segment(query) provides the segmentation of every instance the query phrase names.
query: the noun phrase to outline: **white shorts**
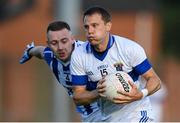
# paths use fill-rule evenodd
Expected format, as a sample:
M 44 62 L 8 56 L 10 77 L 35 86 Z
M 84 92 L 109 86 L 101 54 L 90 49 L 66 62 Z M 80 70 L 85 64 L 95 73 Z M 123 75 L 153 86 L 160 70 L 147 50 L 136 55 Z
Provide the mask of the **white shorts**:
M 109 120 L 107 119 L 111 117 L 109 116 L 104 116 L 100 110 L 96 110 L 98 111 L 95 111 L 87 116 L 88 117 L 82 117 L 82 122 L 101 122 Z
M 109 108 L 113 110 L 105 110 L 104 110 L 107 116 L 110 116 L 110 118 L 105 121 L 110 122 L 149 122 L 154 121 L 154 114 L 152 110 L 152 106 L 151 106 L 149 98 L 148 99 L 147 97 L 142 100 L 135 101 L 126 105 L 125 105 L 122 107 L 120 107 L 122 105 L 109 105 Z M 108 106 L 105 106 L 106 108 L 107 109 Z M 119 110 L 118 108 L 119 107 Z
M 147 122 L 152 122 L 154 121 L 154 117 L 152 113 L 152 110 L 144 110 L 142 111 L 135 111 L 128 113 L 123 112 L 121 111 L 117 111 L 111 114 L 110 113 L 110 118 L 105 121 L 109 122 L 140 122 L 138 123 L 144 122 L 142 123 Z

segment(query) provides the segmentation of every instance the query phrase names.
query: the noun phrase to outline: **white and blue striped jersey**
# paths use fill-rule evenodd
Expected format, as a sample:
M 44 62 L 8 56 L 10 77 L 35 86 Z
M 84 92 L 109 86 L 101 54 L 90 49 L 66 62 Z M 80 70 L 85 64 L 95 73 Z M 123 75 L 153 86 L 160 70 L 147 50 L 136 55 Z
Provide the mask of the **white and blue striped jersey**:
M 77 85 L 86 85 L 87 89 L 91 88 L 91 90 L 96 89 L 97 82 L 105 75 L 112 73 L 116 71 L 123 71 L 129 74 L 132 78 L 139 89 L 143 89 L 146 83 L 141 76 L 143 74 L 151 68 L 151 65 L 148 60 L 145 53 L 144 49 L 140 45 L 135 42 L 125 38 L 118 36 L 114 35 L 110 35 L 109 41 L 107 47 L 107 48 L 104 52 L 100 54 L 95 51 L 88 41 L 79 48 L 73 52 L 71 59 L 71 66 L 72 84 L 76 86 Z M 126 122 L 134 120 L 134 122 L 145 121 L 150 121 L 152 116 L 150 102 L 148 97 L 141 100 L 136 101 L 126 105 L 118 105 L 104 99 L 101 99 L 100 108 L 104 115 L 111 117 L 106 121 L 122 121 Z
M 65 63 L 60 60 L 57 58 L 56 57 L 53 52 L 49 47 L 46 47 L 43 54 L 44 54 L 44 60 L 46 61 L 50 68 L 53 72 L 55 76 L 58 81 L 67 91 L 70 97 L 72 97 L 73 93 L 72 88 L 72 84 L 70 72 L 70 61 L 69 61 Z M 76 106 L 77 111 L 80 113 L 82 118 L 85 118 L 94 111 L 96 111 L 96 108 L 90 107 L 90 105 L 83 105 L 81 106 Z M 75 49 L 83 44 L 85 42 L 80 41 L 76 41 L 74 44 L 74 47 Z

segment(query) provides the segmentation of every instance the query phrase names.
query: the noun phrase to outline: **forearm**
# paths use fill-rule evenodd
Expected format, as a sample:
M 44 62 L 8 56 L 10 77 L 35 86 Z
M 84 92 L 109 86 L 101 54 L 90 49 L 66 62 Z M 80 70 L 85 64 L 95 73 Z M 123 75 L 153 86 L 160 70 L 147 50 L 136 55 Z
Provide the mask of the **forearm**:
M 85 91 L 82 93 L 77 93 L 79 92 L 75 93 L 74 92 L 73 98 L 75 103 L 79 105 L 85 105 L 89 104 L 93 102 L 99 98 L 99 94 L 98 94 L 97 90 L 92 90 L 94 91 Z
M 157 91 L 161 88 L 161 80 L 160 79 L 154 71 L 155 70 L 151 69 L 148 74 L 148 76 L 145 76 L 146 81 L 147 79 L 146 87 L 145 87 L 148 91 L 148 96 L 151 95 Z
M 43 59 L 43 52 L 45 48 L 44 46 L 36 46 L 30 50 L 29 53 L 30 56 L 34 56 L 40 59 Z
M 157 77 L 154 77 L 150 78 L 147 82 L 146 87 L 148 91 L 148 96 L 153 94 L 161 88 L 161 80 Z

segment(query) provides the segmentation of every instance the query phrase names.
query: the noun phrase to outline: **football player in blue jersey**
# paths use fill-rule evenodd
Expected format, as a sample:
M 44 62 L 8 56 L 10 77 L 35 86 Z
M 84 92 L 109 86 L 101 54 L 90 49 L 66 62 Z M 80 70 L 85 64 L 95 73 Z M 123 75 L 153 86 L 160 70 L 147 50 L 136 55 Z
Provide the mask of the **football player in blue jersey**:
M 71 61 L 70 68 L 72 77 L 73 89 L 73 98 L 76 104 L 80 105 L 84 105 L 90 104 L 93 102 L 97 102 L 100 107 L 102 113 L 104 117 L 102 117 L 102 121 L 119 122 L 149 122 L 154 120 L 151 104 L 148 96 L 151 95 L 160 89 L 161 85 L 161 81 L 160 79 L 153 69 L 147 57 L 143 48 L 138 44 L 132 40 L 115 35 L 111 34 L 110 32 L 112 24 L 111 21 L 111 15 L 102 7 L 95 6 L 86 10 L 83 16 L 84 27 L 86 33 L 87 41 L 83 44 L 79 48 L 75 49 L 71 56 Z M 118 91 L 118 93 L 121 93 L 121 96 L 113 99 L 113 101 L 108 100 L 103 94 L 105 90 L 104 77 L 105 76 L 116 71 L 123 71 L 127 73 L 131 76 L 134 81 L 129 83 L 132 87 L 132 91 L 129 93 Z
M 47 42 L 47 46 L 35 46 L 33 41 L 32 43 L 27 45 L 27 48 L 26 48 L 22 57 L 19 62 L 22 64 L 26 62 L 32 58 L 34 56 L 41 59 L 44 59 L 47 63 L 51 69 L 58 81 L 67 91 L 70 97 L 72 97 L 73 92 L 72 91 L 72 85 L 70 71 L 70 67 L 69 69 L 70 64 L 70 60 L 73 50 L 80 46 L 83 42 L 81 41 L 75 40 L 71 32 L 70 26 L 65 22 L 61 21 L 55 21 L 51 23 L 50 23 L 48 27 L 47 28 L 47 37 L 48 41 Z M 90 107 L 89 104 L 87 105 L 77 105 L 77 110 L 80 114 L 82 119 L 82 121 L 86 121 L 86 118 L 93 113 L 98 111 L 98 107 Z M 96 120 L 91 120 L 94 121 L 98 121 Z

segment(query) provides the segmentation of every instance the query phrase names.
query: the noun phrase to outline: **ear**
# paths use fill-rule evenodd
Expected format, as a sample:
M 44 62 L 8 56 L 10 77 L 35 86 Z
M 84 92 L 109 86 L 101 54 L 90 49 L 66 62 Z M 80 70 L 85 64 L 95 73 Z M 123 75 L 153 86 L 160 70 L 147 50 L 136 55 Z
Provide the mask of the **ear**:
M 109 31 L 111 30 L 112 24 L 113 23 L 109 22 L 107 23 L 106 24 L 106 30 Z

